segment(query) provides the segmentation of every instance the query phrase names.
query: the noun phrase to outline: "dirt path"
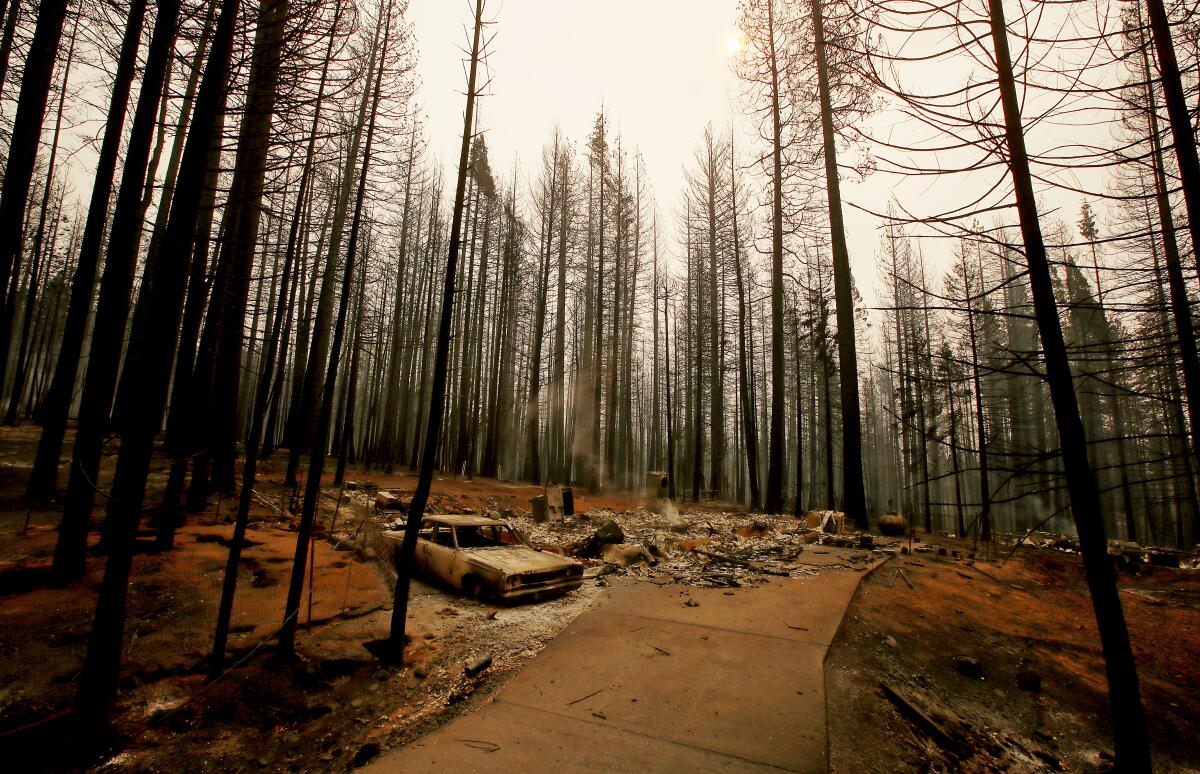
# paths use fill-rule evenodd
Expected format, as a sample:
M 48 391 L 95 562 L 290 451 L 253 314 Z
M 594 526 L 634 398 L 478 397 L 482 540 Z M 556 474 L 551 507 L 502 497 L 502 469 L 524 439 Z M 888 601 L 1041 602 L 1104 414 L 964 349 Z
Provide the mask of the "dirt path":
M 580 616 L 484 707 L 371 764 L 369 772 L 469 771 L 526 772 L 562 766 L 570 770 L 631 771 L 827 771 L 827 749 L 823 660 L 863 573 L 832 568 L 813 578 L 784 579 L 733 594 L 719 590 L 621 582 L 593 609 Z

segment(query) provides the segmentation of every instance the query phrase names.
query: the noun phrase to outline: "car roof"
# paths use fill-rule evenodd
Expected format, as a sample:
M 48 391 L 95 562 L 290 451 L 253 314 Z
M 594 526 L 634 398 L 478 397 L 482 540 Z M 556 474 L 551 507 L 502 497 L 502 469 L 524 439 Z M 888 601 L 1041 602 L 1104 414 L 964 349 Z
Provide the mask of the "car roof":
M 423 518 L 424 523 L 432 523 L 441 524 L 454 527 L 469 526 L 504 526 L 505 522 L 481 516 L 465 515 L 430 515 Z

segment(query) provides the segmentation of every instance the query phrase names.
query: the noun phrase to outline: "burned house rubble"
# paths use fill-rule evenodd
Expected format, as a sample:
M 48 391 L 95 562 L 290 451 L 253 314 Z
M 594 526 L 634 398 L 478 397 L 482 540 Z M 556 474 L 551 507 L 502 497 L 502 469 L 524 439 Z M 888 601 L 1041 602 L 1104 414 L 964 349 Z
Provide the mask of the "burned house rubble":
M 762 583 L 772 577 L 799 577 L 818 574 L 822 568 L 835 567 L 863 571 L 876 560 L 893 554 L 950 553 L 945 547 L 934 548 L 919 540 L 909 540 L 905 518 L 891 511 L 880 520 L 891 520 L 883 536 L 848 526 L 844 513 L 830 510 L 811 510 L 803 517 L 708 509 L 679 510 L 667 494 L 666 474 L 648 473 L 643 506 L 632 510 L 595 509 L 576 512 L 570 487 L 548 487 L 543 494 L 531 498 L 527 509 L 494 497 L 481 505 L 448 494 L 434 498 L 429 513 L 476 514 L 509 523 L 533 548 L 577 559 L 587 567 L 584 578 L 599 579 L 612 572 L 661 585 L 676 584 L 715 588 L 735 588 Z M 1109 553 L 1117 566 L 1135 571 L 1141 565 L 1200 570 L 1200 556 L 1194 553 L 1146 546 L 1115 540 L 1109 542 Z M 407 501 L 404 491 L 380 490 L 369 484 L 349 482 L 346 490 L 372 512 L 378 530 L 402 530 Z M 1023 546 L 1076 554 L 1079 540 L 1069 536 L 1034 532 L 1016 535 L 996 535 L 992 544 L 978 544 L 977 551 L 1005 555 Z M 955 550 L 952 558 L 969 560 L 970 552 Z
M 771 577 L 797 577 L 816 574 L 823 568 L 834 567 L 863 570 L 881 556 L 902 551 L 902 539 L 882 539 L 846 528 L 843 513 L 811 512 L 806 519 L 731 511 L 676 511 L 668 500 L 650 500 L 659 512 L 646 508 L 618 511 L 603 508 L 573 513 L 570 489 L 554 490 L 533 498 L 529 510 L 495 499 L 478 509 L 449 496 L 435 498 L 428 511 L 447 514 L 475 514 L 509 523 L 533 548 L 578 559 L 586 566 L 585 578 L 600 578 L 614 572 L 662 585 L 675 583 L 701 587 L 734 588 L 761 583 Z M 361 506 L 371 509 L 376 527 L 383 532 L 403 531 L 406 502 L 403 492 L 369 491 L 353 485 L 347 487 Z

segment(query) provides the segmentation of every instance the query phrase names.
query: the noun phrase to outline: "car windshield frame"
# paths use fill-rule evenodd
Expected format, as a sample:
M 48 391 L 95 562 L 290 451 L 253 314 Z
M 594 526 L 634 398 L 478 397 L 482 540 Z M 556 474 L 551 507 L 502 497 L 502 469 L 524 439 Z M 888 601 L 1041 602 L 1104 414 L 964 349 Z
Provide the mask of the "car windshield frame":
M 506 523 L 482 525 L 457 525 L 453 527 L 454 540 L 457 547 L 461 549 L 488 548 L 499 548 L 517 546 L 523 546 L 524 543 L 512 528 Z
M 436 545 L 457 550 L 487 548 L 524 547 L 528 545 L 519 533 L 508 524 L 503 522 L 480 524 L 455 524 L 437 520 L 430 520 L 423 523 L 420 529 L 420 537 Z M 492 532 L 494 537 L 483 534 L 486 530 Z M 460 539 L 470 534 L 470 539 Z

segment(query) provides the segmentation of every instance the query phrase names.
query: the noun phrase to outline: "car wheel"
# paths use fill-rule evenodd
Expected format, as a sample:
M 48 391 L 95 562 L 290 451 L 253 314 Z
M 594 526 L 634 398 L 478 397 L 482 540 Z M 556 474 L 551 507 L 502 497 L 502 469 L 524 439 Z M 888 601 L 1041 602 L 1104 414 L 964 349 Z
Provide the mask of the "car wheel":
M 477 583 L 473 591 L 473 597 L 476 602 L 483 603 L 488 601 L 485 585 Z

